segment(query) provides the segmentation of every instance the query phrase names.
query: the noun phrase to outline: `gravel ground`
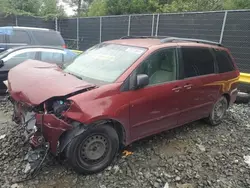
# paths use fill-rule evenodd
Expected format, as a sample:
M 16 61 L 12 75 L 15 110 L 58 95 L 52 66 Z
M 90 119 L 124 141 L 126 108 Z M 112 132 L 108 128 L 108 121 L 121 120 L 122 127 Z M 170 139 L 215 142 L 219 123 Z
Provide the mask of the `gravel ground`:
M 192 123 L 137 142 L 131 145 L 126 149 L 133 152 L 133 154 L 125 157 L 120 154 L 117 158 L 114 164 L 101 173 L 95 175 L 89 176 L 78 175 L 65 165 L 61 165 L 55 162 L 50 162 L 43 166 L 38 176 L 28 181 L 21 183 L 14 182 L 25 177 L 23 170 L 25 165 L 23 160 L 28 148 L 23 145 L 21 138 L 21 129 L 11 121 L 11 113 L 12 109 L 10 104 L 4 100 L 0 100 L 0 169 L 1 173 L 0 178 L 0 183 L 1 187 L 31 187 L 44 188 L 51 187 L 55 188 L 70 187 L 107 188 L 126 187 L 147 188 L 151 187 L 160 188 L 187 188 L 206 187 L 241 188 L 250 187 L 250 124 L 250 110 L 249 105 L 234 105 L 229 110 L 226 118 L 220 126 L 215 127 L 211 127 L 202 121 Z

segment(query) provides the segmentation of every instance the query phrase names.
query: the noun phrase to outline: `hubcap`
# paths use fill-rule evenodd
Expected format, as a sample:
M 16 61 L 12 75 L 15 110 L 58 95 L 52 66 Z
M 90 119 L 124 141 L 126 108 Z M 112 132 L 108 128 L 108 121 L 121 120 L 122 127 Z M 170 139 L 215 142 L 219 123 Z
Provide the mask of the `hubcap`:
M 213 112 L 214 118 L 216 121 L 217 121 L 223 118 L 224 115 L 226 110 L 226 104 L 222 101 L 220 101 L 215 105 L 214 110 L 214 114 Z
M 82 145 L 80 155 L 81 156 L 80 158 L 85 162 L 92 163 L 96 163 L 100 161 L 105 157 L 108 150 L 108 141 L 104 136 L 100 135 L 94 135 L 89 137 L 82 143 Z

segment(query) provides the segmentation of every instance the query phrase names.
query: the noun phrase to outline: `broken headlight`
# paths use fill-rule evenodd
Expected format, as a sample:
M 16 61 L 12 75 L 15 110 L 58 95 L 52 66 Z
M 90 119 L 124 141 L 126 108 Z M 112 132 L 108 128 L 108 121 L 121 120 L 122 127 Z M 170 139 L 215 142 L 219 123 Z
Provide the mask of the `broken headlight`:
M 71 103 L 70 102 L 70 101 L 65 100 L 67 101 L 62 100 L 58 100 L 54 102 L 53 101 L 52 110 L 53 108 L 53 113 L 58 117 L 60 117 L 61 116 L 63 112 L 67 111 L 69 108 Z

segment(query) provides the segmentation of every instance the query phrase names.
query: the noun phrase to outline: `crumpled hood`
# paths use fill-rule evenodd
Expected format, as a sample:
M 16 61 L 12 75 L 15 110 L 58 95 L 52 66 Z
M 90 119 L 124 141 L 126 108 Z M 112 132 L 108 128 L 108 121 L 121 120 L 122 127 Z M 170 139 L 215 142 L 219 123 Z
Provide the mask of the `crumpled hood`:
M 8 89 L 11 96 L 17 101 L 21 101 L 33 106 L 38 105 L 50 98 L 54 97 L 58 97 L 68 95 L 75 92 L 89 88 L 94 86 L 77 78 L 74 76 L 63 72 L 57 65 L 43 62 L 34 60 L 28 60 L 13 68 L 9 71 L 8 78 Z

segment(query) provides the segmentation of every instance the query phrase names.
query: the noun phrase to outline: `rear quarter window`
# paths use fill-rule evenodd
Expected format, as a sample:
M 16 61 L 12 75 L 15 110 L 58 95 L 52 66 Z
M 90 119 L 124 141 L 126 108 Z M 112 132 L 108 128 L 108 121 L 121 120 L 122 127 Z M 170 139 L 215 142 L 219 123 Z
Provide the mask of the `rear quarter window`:
M 9 34 L 9 42 L 11 43 L 15 43 L 30 44 L 31 42 L 31 41 L 30 37 L 26 31 L 18 30 L 14 30 L 11 34 L 10 36 Z
M 215 51 L 216 60 L 218 65 L 218 69 L 219 73 L 231 72 L 231 71 L 235 70 L 233 62 L 231 58 L 227 52 L 222 50 L 218 50 L 217 49 L 213 50 Z
M 60 33 L 53 31 L 32 31 L 32 33 L 35 39 L 38 43 L 40 45 L 58 46 L 63 46 L 65 44 L 63 39 L 60 34 Z

